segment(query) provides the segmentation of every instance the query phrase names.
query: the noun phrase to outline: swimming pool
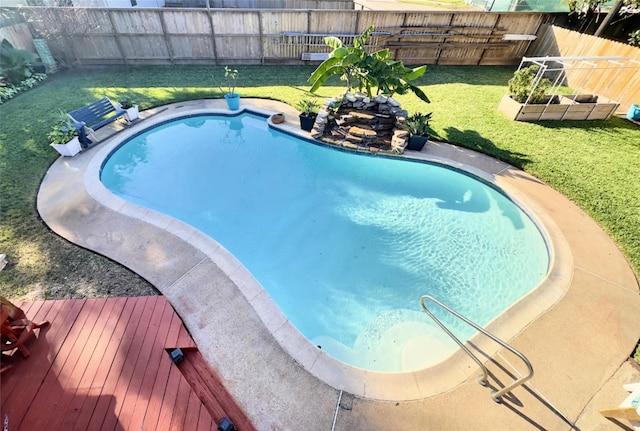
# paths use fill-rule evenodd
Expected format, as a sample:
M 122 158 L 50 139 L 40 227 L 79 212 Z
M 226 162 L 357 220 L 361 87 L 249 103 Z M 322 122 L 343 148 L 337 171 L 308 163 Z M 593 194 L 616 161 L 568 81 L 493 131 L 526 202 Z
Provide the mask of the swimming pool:
M 456 170 L 434 164 L 353 154 L 309 143 L 269 128 L 264 118 L 250 113 L 236 116 L 196 116 L 166 123 L 140 134 L 120 146 L 103 165 L 100 177 L 106 187 L 122 198 L 178 218 L 208 234 L 227 248 L 249 269 L 291 321 L 309 340 L 331 355 L 354 366 L 381 371 L 402 371 L 423 368 L 444 358 L 455 348 L 420 310 L 419 296 L 429 293 L 480 324 L 485 324 L 538 285 L 548 271 L 549 258 L 545 242 L 536 225 L 507 197 L 493 186 Z M 448 322 L 463 339 L 472 333 L 453 322 Z

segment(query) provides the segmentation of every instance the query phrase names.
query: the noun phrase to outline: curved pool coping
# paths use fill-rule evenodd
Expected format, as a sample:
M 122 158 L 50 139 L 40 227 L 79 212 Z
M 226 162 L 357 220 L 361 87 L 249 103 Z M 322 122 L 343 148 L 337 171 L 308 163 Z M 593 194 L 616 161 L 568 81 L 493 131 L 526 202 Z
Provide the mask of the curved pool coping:
M 176 117 L 209 113 L 230 114 L 219 102 L 206 100 L 168 105 L 148 113 L 148 118 L 105 140 L 96 150 L 88 151 L 73 159 L 59 158 L 44 179 L 38 198 L 38 209 L 43 219 L 54 231 L 73 242 L 103 254 L 129 267 L 152 282 L 170 301 L 184 322 L 208 362 L 225 377 L 225 368 L 230 366 L 229 380 L 237 373 L 259 380 L 248 367 L 236 371 L 233 359 L 220 352 L 238 342 L 237 334 L 262 334 L 252 338 L 248 349 L 254 352 L 269 352 L 278 359 L 277 372 L 305 382 L 308 386 L 330 398 L 338 389 L 371 400 L 403 401 L 424 399 L 453 390 L 469 381 L 473 362 L 459 349 L 448 359 L 432 367 L 412 372 L 392 373 L 363 370 L 340 362 L 318 349 L 297 331 L 246 268 L 216 241 L 178 220 L 120 199 L 104 187 L 99 179 L 99 171 L 105 158 L 122 142 L 140 131 Z M 533 177 L 506 164 L 471 151 L 443 144 L 430 143 L 426 152 L 408 152 L 402 156 L 441 163 L 469 172 L 498 186 L 535 220 L 547 240 L 551 256 L 551 266 L 548 274 L 540 285 L 487 325 L 488 330 L 503 340 L 512 341 L 525 334 L 533 322 L 560 302 L 574 282 L 575 261 L 571 246 L 549 210 L 530 188 L 549 188 Z M 307 139 L 308 133 L 302 132 L 292 119 L 296 119 L 295 112 L 286 105 L 271 101 L 245 100 L 241 108 L 260 114 L 267 115 L 280 111 L 287 113 L 287 122 L 270 126 Z M 220 322 L 222 318 L 233 320 L 232 310 L 215 307 L 217 316 L 211 316 L 213 305 L 221 297 L 239 304 L 234 310 L 249 314 L 249 304 L 258 318 L 246 318 L 242 328 L 237 322 L 230 326 L 235 329 L 230 340 L 221 341 Z M 493 357 L 500 348 L 484 337 L 476 336 L 470 341 L 484 356 Z M 73 192 L 61 187 L 52 170 L 59 167 L 74 178 Z M 628 270 L 619 284 L 637 293 L 637 283 L 632 271 Z M 238 387 L 236 396 L 241 398 L 253 390 Z M 59 199 L 65 196 L 72 198 L 63 204 Z M 213 272 L 215 281 L 207 281 Z M 258 367 L 266 366 L 263 358 Z M 180 250 L 175 255 L 167 250 Z M 69 213 L 79 218 L 75 222 Z M 143 262 L 136 262 L 144 254 Z

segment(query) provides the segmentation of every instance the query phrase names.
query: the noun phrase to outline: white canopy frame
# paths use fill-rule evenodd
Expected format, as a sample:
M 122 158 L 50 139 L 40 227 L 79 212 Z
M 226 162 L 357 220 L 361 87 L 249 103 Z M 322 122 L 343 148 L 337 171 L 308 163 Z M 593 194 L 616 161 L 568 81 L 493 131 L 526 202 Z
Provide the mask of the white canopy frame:
M 572 95 L 562 94 L 563 96 L 572 98 L 574 102 L 579 94 L 593 94 L 599 97 L 604 94 L 612 102 L 619 104 L 623 95 L 632 87 L 639 78 L 628 80 L 622 91 L 617 91 L 616 97 L 611 97 L 608 90 L 619 78 L 621 72 L 630 69 L 640 69 L 640 61 L 624 57 L 547 57 L 523 57 L 519 66 L 518 70 L 530 64 L 539 66 L 537 73 L 533 81 L 531 90 L 536 89 L 544 77 L 552 80 L 551 97 L 547 103 L 547 107 L 552 103 L 560 87 L 568 83 L 573 90 Z M 599 76 L 606 76 L 606 79 L 601 79 L 594 85 L 586 86 Z M 530 95 L 524 104 L 529 104 Z

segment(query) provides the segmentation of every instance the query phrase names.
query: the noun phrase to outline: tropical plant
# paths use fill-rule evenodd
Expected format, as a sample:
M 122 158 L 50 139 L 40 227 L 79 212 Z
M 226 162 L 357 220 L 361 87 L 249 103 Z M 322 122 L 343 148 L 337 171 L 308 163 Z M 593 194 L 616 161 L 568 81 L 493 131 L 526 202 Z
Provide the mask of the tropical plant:
M 39 57 L 25 50 L 17 49 L 7 40 L 4 38 L 0 44 L 0 73 L 12 86 L 17 86 L 26 79 L 32 76 L 32 66 L 39 65 Z
M 405 94 L 410 90 L 422 100 L 429 103 L 429 99 L 421 89 L 410 83 L 423 75 L 426 71 L 426 66 L 411 68 L 405 67 L 402 61 L 391 60 L 392 54 L 387 48 L 369 54 L 364 46 L 373 33 L 375 27 L 372 25 L 359 36 L 354 38 L 353 46 L 345 46 L 339 38 L 331 36 L 325 38 L 325 44 L 333 49 L 326 60 L 321 63 L 311 75 L 308 80 L 312 85 L 310 92 L 314 92 L 319 88 L 332 76 L 338 76 L 347 83 L 347 91 L 354 89 L 365 93 L 370 97 L 374 95 L 383 94 L 392 96 L 396 93 Z
M 300 101 L 296 104 L 296 108 L 300 111 L 300 115 L 307 116 L 312 116 L 317 115 L 320 105 L 317 100 L 309 98 L 305 98 Z
M 429 123 L 432 117 L 432 113 L 424 113 L 416 112 L 407 118 L 406 122 L 407 130 L 411 135 L 416 136 L 424 136 L 429 135 L 430 129 Z
M 219 85 L 218 87 L 223 93 L 227 94 L 231 94 L 235 93 L 235 90 L 239 73 L 237 69 L 233 69 L 228 66 L 224 66 L 224 76 L 226 84 L 225 83 L 224 87 Z
M 545 77 L 538 76 L 539 66 L 533 65 L 528 67 L 517 70 L 508 82 L 508 89 L 510 97 L 521 104 L 527 102 L 531 103 L 539 103 L 543 101 L 547 92 L 551 86 L 551 81 Z

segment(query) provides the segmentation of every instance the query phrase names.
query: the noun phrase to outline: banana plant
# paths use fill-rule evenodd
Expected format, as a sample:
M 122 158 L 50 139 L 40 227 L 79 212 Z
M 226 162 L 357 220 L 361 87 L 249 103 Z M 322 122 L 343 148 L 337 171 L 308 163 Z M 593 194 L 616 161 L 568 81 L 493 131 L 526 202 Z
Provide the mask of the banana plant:
M 375 27 L 372 25 L 360 35 L 354 38 L 353 46 L 346 46 L 338 37 L 330 36 L 325 38 L 325 44 L 333 49 L 326 60 L 321 63 L 311 75 L 308 82 L 312 85 L 310 91 L 315 93 L 331 76 L 338 76 L 347 83 L 347 92 L 356 89 L 361 92 L 365 92 L 370 97 L 380 94 L 392 95 L 397 94 L 405 94 L 410 90 L 419 98 L 427 103 L 431 102 L 424 92 L 411 82 L 421 77 L 426 71 L 426 66 L 411 68 L 404 66 L 403 61 L 391 60 L 391 53 L 387 48 L 369 54 L 364 46 L 373 33 Z

